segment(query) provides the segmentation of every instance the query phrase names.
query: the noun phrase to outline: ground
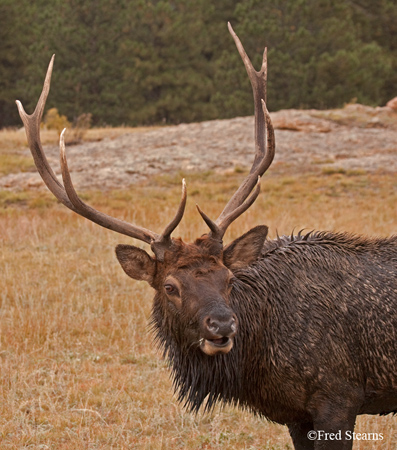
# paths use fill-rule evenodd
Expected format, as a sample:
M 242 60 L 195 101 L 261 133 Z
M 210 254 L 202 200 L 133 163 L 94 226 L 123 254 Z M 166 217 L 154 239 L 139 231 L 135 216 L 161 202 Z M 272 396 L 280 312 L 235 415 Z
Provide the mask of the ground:
M 2 130 L 0 134 L 0 376 L 0 449 L 107 450 L 111 449 L 168 450 L 180 449 L 243 450 L 292 450 L 292 445 L 286 427 L 269 423 L 246 411 L 218 407 L 210 413 L 189 414 L 174 396 L 168 368 L 154 344 L 148 325 L 153 291 L 147 284 L 129 279 L 118 264 L 113 250 L 118 243 L 138 243 L 91 223 L 68 210 L 48 193 L 35 171 L 22 131 Z M 387 236 L 397 232 L 397 115 L 389 109 L 349 105 L 339 111 L 282 111 L 272 115 L 276 130 L 276 160 L 262 180 L 262 192 L 252 207 L 232 224 L 225 235 L 226 243 L 258 224 L 268 224 L 270 237 L 306 229 L 348 231 L 361 234 Z M 140 130 L 122 129 L 88 130 L 83 144 L 67 146 L 72 177 L 84 200 L 101 211 L 159 232 L 174 214 L 180 198 L 181 177 L 187 177 L 188 201 L 184 217 L 174 234 L 190 241 L 208 230 L 195 209 L 196 201 L 210 217 L 215 219 L 246 174 L 253 157 L 253 117 Z M 355 432 L 382 434 L 382 439 L 355 440 L 353 450 L 395 450 L 397 443 L 397 417 L 359 416 Z M 51 163 L 58 168 L 58 152 L 54 133 L 43 131 L 43 141 Z
M 187 172 L 226 171 L 251 166 L 253 151 L 253 117 L 239 117 L 229 120 L 220 120 L 151 129 L 104 138 L 100 141 L 83 143 L 67 147 L 69 166 L 75 186 L 80 189 L 120 189 L 159 174 L 167 174 L 179 171 Z M 373 108 L 356 104 L 351 104 L 342 109 L 326 111 L 308 110 L 287 110 L 273 113 L 272 118 L 276 131 L 276 154 L 272 169 L 286 170 L 289 166 L 297 166 L 299 171 L 305 172 L 317 169 L 321 171 L 397 171 L 397 113 L 389 108 Z M 11 189 L 37 188 L 43 185 L 33 166 L 23 173 L 10 173 L 0 178 L 0 188 Z M 58 145 L 46 147 L 46 153 L 52 167 L 60 174 Z

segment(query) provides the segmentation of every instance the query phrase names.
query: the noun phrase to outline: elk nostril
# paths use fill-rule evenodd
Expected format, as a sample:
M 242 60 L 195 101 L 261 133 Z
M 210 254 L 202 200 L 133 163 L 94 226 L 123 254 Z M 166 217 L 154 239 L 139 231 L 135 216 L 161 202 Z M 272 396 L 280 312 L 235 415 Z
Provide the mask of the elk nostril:
M 207 316 L 204 321 L 205 327 L 208 332 L 212 335 L 229 336 L 235 335 L 237 331 L 238 326 L 238 322 L 235 316 L 220 319 L 209 316 Z
M 209 316 L 206 321 L 206 325 L 209 331 L 216 333 L 219 329 L 219 325 L 216 321 L 212 320 Z

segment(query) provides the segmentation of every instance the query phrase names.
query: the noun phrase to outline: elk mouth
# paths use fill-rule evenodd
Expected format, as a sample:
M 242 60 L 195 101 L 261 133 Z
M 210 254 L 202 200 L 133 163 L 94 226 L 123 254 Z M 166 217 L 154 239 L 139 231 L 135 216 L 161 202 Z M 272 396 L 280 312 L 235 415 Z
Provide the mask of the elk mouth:
M 233 345 L 233 339 L 229 337 L 225 336 L 220 338 L 210 339 L 202 339 L 200 345 L 201 350 L 208 355 L 212 356 L 218 354 L 226 354 L 232 349 Z

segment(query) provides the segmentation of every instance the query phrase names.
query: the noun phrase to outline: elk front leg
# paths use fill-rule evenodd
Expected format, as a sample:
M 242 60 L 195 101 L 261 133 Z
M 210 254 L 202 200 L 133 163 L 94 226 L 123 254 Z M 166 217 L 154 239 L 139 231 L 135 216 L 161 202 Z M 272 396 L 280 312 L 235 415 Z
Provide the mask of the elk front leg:
M 338 395 L 334 390 L 332 399 L 319 396 L 315 410 L 312 415 L 314 428 L 311 437 L 313 440 L 315 450 L 351 450 L 353 446 L 353 434 L 357 413 L 362 400 L 362 393 L 348 389 Z
M 288 424 L 289 431 L 295 450 L 352 450 L 353 440 L 348 437 L 353 435 L 355 416 L 350 426 L 344 423 L 333 420 L 332 422 L 324 423 L 320 422 L 315 425 L 312 423 L 298 423 Z M 350 430 L 350 434 L 346 433 Z
M 353 441 L 352 437 L 354 428 L 355 418 L 349 424 L 343 423 L 330 425 L 330 424 L 321 423 L 314 427 L 313 434 L 314 450 L 351 450 L 353 446 Z M 312 448 L 311 446 L 306 448 Z
M 293 442 L 294 448 L 296 450 L 314 450 L 314 441 L 309 438 L 314 429 L 313 423 L 294 423 L 292 424 L 288 424 L 289 433 Z

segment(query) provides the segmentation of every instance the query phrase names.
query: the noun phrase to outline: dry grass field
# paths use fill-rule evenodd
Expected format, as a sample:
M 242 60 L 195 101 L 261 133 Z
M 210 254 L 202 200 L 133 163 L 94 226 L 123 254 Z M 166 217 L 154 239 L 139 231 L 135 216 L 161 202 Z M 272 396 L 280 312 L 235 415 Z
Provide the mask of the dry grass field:
M 129 239 L 101 228 L 72 213 L 43 192 L 0 192 L 0 449 L 143 449 L 148 450 L 185 449 L 260 450 L 293 449 L 285 427 L 272 424 L 247 412 L 231 408 L 217 408 L 211 413 L 190 414 L 175 400 L 167 367 L 154 346 L 147 325 L 151 307 L 152 290 L 147 285 L 127 278 L 115 258 L 114 248 L 117 243 L 131 243 Z M 262 183 L 262 193 L 253 207 L 230 227 L 225 240 L 231 240 L 255 225 L 265 223 L 270 227 L 271 237 L 305 229 L 341 230 L 383 237 L 397 232 L 397 182 L 395 174 L 362 172 L 301 174 L 293 167 L 289 174 L 278 175 L 271 170 Z M 135 188 L 103 193 L 85 192 L 83 198 L 101 211 L 158 231 L 169 221 L 180 198 L 180 181 L 182 174 L 158 178 Z M 187 176 L 189 198 L 187 211 L 181 225 L 174 234 L 190 241 L 207 229 L 195 209 L 195 203 L 202 205 L 210 216 L 217 215 L 245 174 L 238 172 L 227 175 L 208 173 Z M 354 450 L 394 450 L 397 446 L 397 418 L 361 416 L 355 432 L 384 433 L 381 441 L 355 441 Z

